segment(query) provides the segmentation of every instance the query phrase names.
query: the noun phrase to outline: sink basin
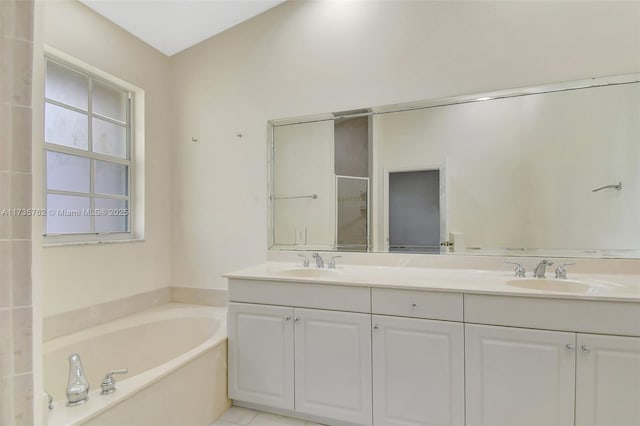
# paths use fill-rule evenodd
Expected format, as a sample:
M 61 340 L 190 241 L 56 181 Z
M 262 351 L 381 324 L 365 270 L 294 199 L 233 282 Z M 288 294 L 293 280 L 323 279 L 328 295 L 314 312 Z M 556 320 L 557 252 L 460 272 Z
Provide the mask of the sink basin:
M 332 269 L 304 268 L 291 268 L 289 269 L 284 269 L 277 272 L 278 275 L 293 277 L 319 278 L 336 277 L 341 273 L 336 269 Z
M 553 279 L 531 278 L 532 279 L 523 278 L 525 279 L 511 280 L 506 283 L 511 286 L 528 289 L 537 290 L 556 292 L 581 293 L 587 293 L 596 287 L 591 284 L 585 283 L 584 282 L 569 280 Z

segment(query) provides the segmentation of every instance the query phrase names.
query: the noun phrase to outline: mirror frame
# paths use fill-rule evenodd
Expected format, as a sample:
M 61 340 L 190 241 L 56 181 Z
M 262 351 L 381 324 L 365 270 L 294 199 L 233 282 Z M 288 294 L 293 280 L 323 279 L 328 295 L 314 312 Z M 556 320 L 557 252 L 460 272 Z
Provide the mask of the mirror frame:
M 275 160 L 274 131 L 277 127 L 290 125 L 385 114 L 462 104 L 481 102 L 492 100 L 523 96 L 599 87 L 640 83 L 640 73 L 634 73 L 612 76 L 600 77 L 571 81 L 469 94 L 411 102 L 384 105 L 354 110 L 355 113 L 325 113 L 268 120 L 267 150 L 268 154 L 267 178 L 268 212 L 268 250 L 281 251 L 293 251 L 328 250 L 325 246 L 315 246 L 309 245 L 302 248 L 290 245 L 274 246 L 275 230 L 274 200 L 273 187 L 275 169 L 274 164 Z M 640 258 L 640 246 L 636 249 L 591 249 L 587 250 L 569 249 L 524 249 L 494 248 L 488 247 L 477 252 L 463 252 L 455 253 L 441 252 L 440 254 L 463 256 L 467 255 L 500 256 L 554 256 L 584 258 Z M 366 253 L 383 254 L 392 252 L 374 251 L 370 248 Z M 330 251 L 339 251 L 335 247 Z

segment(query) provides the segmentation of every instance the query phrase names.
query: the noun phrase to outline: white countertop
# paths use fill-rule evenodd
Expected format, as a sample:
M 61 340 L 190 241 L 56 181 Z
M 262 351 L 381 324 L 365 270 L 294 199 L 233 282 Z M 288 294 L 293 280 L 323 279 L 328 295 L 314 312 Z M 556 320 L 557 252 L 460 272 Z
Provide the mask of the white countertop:
M 573 292 L 551 291 L 523 288 L 507 284 L 515 280 L 525 280 L 530 278 L 515 278 L 513 271 L 432 268 L 420 267 L 368 266 L 343 264 L 337 267 L 335 271 L 321 272 L 322 276 L 309 277 L 285 275 L 291 271 L 298 271 L 303 269 L 300 263 L 268 262 L 223 275 L 228 278 L 301 283 L 314 283 L 406 289 L 414 289 L 482 294 L 589 300 L 598 300 L 632 302 L 640 303 L 640 276 L 620 274 L 569 274 L 567 282 L 578 282 L 588 285 L 585 292 Z M 547 280 L 553 280 L 553 270 L 549 269 L 547 273 Z M 311 265 L 310 270 L 316 269 Z

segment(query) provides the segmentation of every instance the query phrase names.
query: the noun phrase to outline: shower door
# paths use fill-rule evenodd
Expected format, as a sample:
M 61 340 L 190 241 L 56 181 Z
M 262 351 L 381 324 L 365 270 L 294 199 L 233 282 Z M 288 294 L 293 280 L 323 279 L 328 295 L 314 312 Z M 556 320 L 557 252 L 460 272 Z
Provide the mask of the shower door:
M 367 251 L 369 244 L 369 178 L 363 177 L 341 176 L 336 176 L 336 238 L 338 250 L 345 251 Z

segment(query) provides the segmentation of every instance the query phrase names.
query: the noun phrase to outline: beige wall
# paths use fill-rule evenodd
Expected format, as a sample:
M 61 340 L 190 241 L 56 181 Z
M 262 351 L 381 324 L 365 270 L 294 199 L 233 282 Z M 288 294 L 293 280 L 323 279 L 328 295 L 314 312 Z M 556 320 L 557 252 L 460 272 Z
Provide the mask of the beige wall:
M 76 1 L 44 1 L 43 36 L 45 44 L 140 88 L 145 91 L 145 130 L 146 134 L 145 153 L 146 184 L 145 191 L 145 241 L 124 244 L 82 245 L 43 248 L 40 244 L 34 244 L 35 257 L 40 258 L 43 290 L 43 316 L 48 316 L 152 290 L 170 285 L 170 244 L 169 239 L 170 217 L 171 165 L 169 147 L 170 141 L 171 103 L 169 94 L 170 68 L 168 58 Z M 39 195 L 43 192 L 41 170 L 34 172 L 34 192 Z M 43 79 L 43 64 L 36 62 L 34 72 L 35 79 Z M 36 165 L 41 160 L 42 151 L 37 148 L 34 153 Z M 37 104 L 34 113 L 42 114 L 42 106 Z
M 277 118 L 321 113 L 515 87 L 640 71 L 640 2 L 428 2 L 322 2 L 290 1 L 173 57 L 173 87 L 176 116 L 172 152 L 174 163 L 172 190 L 172 286 L 225 287 L 222 273 L 265 260 L 267 243 L 267 120 Z M 199 137 L 199 144 L 191 143 L 191 137 Z M 245 137 L 235 138 L 237 130 Z

